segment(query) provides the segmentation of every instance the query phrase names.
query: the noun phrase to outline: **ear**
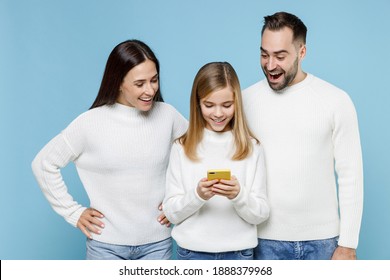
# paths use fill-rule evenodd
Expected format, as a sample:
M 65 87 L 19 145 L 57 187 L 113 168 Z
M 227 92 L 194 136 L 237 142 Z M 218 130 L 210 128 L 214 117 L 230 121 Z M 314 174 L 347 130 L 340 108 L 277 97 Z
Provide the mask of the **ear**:
M 304 58 L 306 54 L 306 46 L 307 45 L 303 44 L 300 46 L 299 55 L 300 60 L 304 59 Z

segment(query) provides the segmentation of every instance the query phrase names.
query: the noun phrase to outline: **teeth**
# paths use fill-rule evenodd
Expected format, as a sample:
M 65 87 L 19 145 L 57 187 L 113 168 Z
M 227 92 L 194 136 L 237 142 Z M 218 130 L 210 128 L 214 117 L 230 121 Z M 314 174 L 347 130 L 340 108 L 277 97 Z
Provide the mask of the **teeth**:
M 140 98 L 140 100 L 147 102 L 153 100 L 151 98 L 149 99 L 144 99 Z

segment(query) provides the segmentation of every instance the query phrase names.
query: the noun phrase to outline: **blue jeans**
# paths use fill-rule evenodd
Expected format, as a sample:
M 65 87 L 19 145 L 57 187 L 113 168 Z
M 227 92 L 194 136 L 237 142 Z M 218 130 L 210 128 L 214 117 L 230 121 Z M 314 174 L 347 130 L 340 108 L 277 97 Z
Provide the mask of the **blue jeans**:
M 180 260 L 253 260 L 253 249 L 247 249 L 239 251 L 234 251 L 215 253 L 202 252 L 194 251 L 183 248 L 179 246 L 177 246 L 177 259 Z
M 259 239 L 258 245 L 254 251 L 254 259 L 259 260 L 330 260 L 337 246 L 338 240 L 338 236 L 333 238 L 320 240 L 302 241 L 281 241 L 275 240 Z
M 153 243 L 138 246 L 116 245 L 101 242 L 90 239 L 87 239 L 86 247 L 87 247 L 86 259 L 89 260 L 162 260 L 166 260 L 171 258 L 172 252 L 172 240 L 173 239 L 169 238 L 164 240 Z

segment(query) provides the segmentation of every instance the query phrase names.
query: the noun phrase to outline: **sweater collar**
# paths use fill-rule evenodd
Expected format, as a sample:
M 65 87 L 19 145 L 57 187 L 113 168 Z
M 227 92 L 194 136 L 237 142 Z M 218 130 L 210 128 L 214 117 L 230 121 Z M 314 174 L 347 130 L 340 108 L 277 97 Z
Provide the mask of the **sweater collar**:
M 214 141 L 221 142 L 225 142 L 232 139 L 233 135 L 231 129 L 230 131 L 222 132 L 217 132 L 204 128 L 204 138 L 207 139 Z
M 134 107 L 127 106 L 119 103 L 116 103 L 112 105 L 107 105 L 109 109 L 111 109 L 116 112 L 123 115 L 130 116 L 138 117 L 141 116 L 147 116 L 152 109 L 153 111 L 153 107 L 148 111 L 142 111 Z M 152 105 L 155 106 L 155 104 Z
M 277 92 L 270 88 L 267 81 L 265 80 L 269 88 L 273 93 L 286 95 L 287 94 L 298 91 L 303 88 L 307 86 L 313 79 L 314 77 L 312 74 L 308 73 L 307 74 L 305 78 L 305 79 L 298 83 L 287 87 L 282 90 L 278 91 Z

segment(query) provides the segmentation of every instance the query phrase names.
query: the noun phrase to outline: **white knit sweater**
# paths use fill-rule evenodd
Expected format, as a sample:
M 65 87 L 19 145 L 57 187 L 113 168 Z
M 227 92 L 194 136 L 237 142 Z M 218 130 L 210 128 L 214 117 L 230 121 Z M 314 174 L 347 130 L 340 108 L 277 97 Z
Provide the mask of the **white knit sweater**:
M 157 209 L 163 199 L 165 187 L 165 178 L 171 146 L 174 139 L 183 134 L 187 127 L 187 121 L 169 104 L 157 102 L 149 112 L 145 112 L 117 103 L 113 105 L 107 105 L 92 109 L 80 115 L 63 131 L 48 143 L 38 154 L 32 164 L 34 174 L 44 194 L 55 211 L 62 216 L 75 227 L 81 214 L 86 208 L 75 201 L 69 193 L 61 175 L 60 169 L 73 161 L 90 200 L 90 206 L 102 212 L 105 216 L 102 220 L 106 226 L 100 235 L 93 234 L 93 239 L 111 244 L 128 245 L 139 245 L 162 240 L 170 236 L 170 229 L 157 223 L 157 217 L 161 212 Z
M 353 104 L 346 93 L 332 85 L 309 74 L 302 82 L 287 88 L 281 93 L 277 93 L 270 89 L 266 80 L 258 82 L 243 92 L 244 108 L 251 129 L 260 140 L 264 148 L 267 173 L 267 190 L 271 211 L 269 220 L 258 227 L 258 237 L 268 239 L 294 241 L 325 239 L 339 235 L 339 245 L 352 248 L 357 247 L 362 214 L 363 194 L 363 182 L 362 159 L 357 117 Z M 339 188 L 339 203 L 338 204 L 335 171 L 337 172 Z
M 172 236 L 179 246 L 190 250 L 208 252 L 222 252 L 240 250 L 256 247 L 257 243 L 257 232 L 256 225 L 267 219 L 269 214 L 269 209 L 266 196 L 263 148 L 255 143 L 253 153 L 245 159 L 240 161 L 231 160 L 233 152 L 234 138 L 230 131 L 222 133 L 215 132 L 205 129 L 204 137 L 198 148 L 199 162 L 193 162 L 186 157 L 182 145 L 175 143 L 172 148 L 167 174 L 166 195 L 164 201 L 165 214 L 174 225 Z M 199 197 L 196 190 L 199 181 L 206 176 L 208 169 L 230 169 L 232 174 L 236 176 L 241 186 L 241 190 L 236 198 L 232 200 L 217 195 L 206 201 Z

